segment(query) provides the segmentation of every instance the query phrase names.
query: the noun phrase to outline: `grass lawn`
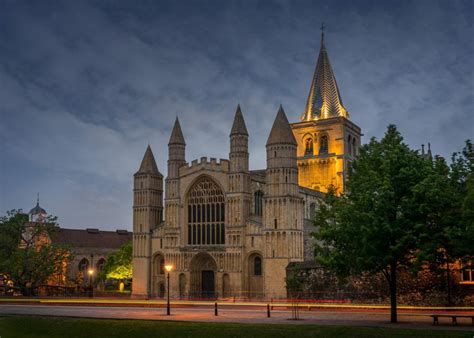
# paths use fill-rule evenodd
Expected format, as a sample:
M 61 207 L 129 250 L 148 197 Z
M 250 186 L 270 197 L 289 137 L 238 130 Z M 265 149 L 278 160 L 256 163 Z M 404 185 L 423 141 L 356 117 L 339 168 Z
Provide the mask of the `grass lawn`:
M 219 337 L 229 338 L 234 337 L 291 337 L 295 338 L 308 337 L 445 337 L 472 337 L 473 333 L 469 332 L 388 328 L 352 327 L 337 326 L 262 324 L 240 324 L 204 323 L 128 320 L 109 320 L 56 317 L 9 316 L 0 318 L 0 338 L 22 337 L 35 338 L 43 337 L 54 338 L 71 338 L 82 337 L 86 338 L 105 337 L 191 337 L 195 338 L 200 337 L 210 338 Z M 467 326 L 466 330 L 471 330 Z

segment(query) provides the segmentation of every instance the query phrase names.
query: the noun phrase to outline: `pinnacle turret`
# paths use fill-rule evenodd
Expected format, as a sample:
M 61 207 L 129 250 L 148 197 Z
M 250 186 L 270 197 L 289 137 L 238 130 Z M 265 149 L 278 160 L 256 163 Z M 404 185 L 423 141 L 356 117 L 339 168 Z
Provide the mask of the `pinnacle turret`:
M 174 144 L 178 144 L 185 145 L 185 141 L 184 138 L 178 118 L 176 118 L 175 122 L 170 138 L 168 145 Z
M 275 119 L 269 136 L 266 145 L 267 146 L 275 144 L 285 144 L 298 145 L 295 139 L 291 128 L 285 113 L 282 106 L 280 105 L 277 115 Z
M 343 105 L 337 84 L 329 59 L 324 40 L 324 32 L 321 38 L 321 45 L 319 54 L 304 113 L 301 118 L 302 121 L 308 121 L 328 118 L 341 116 L 347 118 L 349 114 Z
M 231 131 L 230 136 L 239 134 L 248 136 L 248 132 L 246 126 L 240 106 L 240 104 L 238 104 L 233 123 Z
M 152 174 L 162 176 L 162 175 L 159 171 L 152 151 L 150 145 L 148 145 L 139 169 L 136 174 Z

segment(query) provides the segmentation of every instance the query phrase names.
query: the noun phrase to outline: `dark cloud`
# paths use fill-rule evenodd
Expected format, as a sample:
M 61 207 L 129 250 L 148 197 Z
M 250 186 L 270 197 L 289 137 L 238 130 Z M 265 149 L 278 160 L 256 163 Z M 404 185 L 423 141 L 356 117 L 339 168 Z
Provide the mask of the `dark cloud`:
M 1 147 L 0 210 L 32 207 L 37 191 L 42 193 L 42 205 L 68 227 L 131 228 L 131 183 L 147 144 L 151 143 L 161 171 L 166 172 L 167 141 L 175 116 L 179 115 L 187 143 L 187 160 L 207 156 L 227 158 L 228 154 L 228 135 L 236 105 L 240 101 L 250 134 L 251 168 L 265 167 L 265 142 L 278 106 L 282 102 L 291 121 L 297 121 L 304 107 L 320 43 L 320 22 L 326 22 L 326 42 L 345 105 L 354 121 L 361 126 L 366 138 L 382 136 L 388 123 L 396 123 L 410 145 L 417 148 L 430 140 L 434 152 L 446 156 L 461 149 L 464 140 L 474 136 L 472 1 L 296 1 L 182 1 L 178 2 L 146 1 L 129 2 L 111 1 L 5 1 L 0 1 L 0 142 Z

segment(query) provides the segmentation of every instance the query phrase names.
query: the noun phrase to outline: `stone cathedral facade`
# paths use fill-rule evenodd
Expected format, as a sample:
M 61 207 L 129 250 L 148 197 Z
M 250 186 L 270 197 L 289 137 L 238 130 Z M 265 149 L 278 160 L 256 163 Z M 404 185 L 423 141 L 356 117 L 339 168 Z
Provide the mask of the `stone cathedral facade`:
M 289 263 L 313 259 L 309 233 L 313 230 L 310 220 L 323 194 L 331 184 L 342 193 L 350 161 L 357 155 L 361 134 L 360 128 L 349 120 L 349 114 L 343 105 L 322 36 L 321 47 L 305 110 L 299 122 L 290 124 L 282 107 L 278 111 L 266 144 L 267 167 L 262 170 L 249 170 L 248 133 L 240 105 L 237 108 L 229 137 L 229 159 L 202 158 L 188 162 L 185 155 L 186 143 L 179 121 L 175 122 L 168 145 L 168 166 L 166 179 L 158 170 L 151 148 L 147 148 L 139 169 L 134 175 L 133 224 L 133 297 L 164 297 L 166 285 L 165 263 L 174 265 L 170 275 L 170 292 L 173 297 L 190 298 L 220 297 L 282 298 L 287 296 L 285 284 L 286 268 Z

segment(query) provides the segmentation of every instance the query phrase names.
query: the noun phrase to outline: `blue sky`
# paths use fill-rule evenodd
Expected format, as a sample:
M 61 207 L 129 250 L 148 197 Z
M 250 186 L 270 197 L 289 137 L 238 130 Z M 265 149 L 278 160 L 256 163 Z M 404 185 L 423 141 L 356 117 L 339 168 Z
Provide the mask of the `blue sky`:
M 361 127 L 366 141 L 372 136 L 381 137 L 389 123 L 395 123 L 413 149 L 430 141 L 434 153 L 446 156 L 461 149 L 465 140 L 474 136 L 473 1 L 259 1 L 22 1 L 0 0 L 0 212 L 15 208 L 30 209 L 35 203 L 37 191 L 41 192 L 41 206 L 58 217 L 61 225 L 72 228 L 98 227 L 104 229 L 131 228 L 132 174 L 137 170 L 146 147 L 150 142 L 161 172 L 166 175 L 167 143 L 175 116 L 179 116 L 187 144 L 187 161 L 203 156 L 228 158 L 228 136 L 237 103 L 241 105 L 250 135 L 251 169 L 265 167 L 265 142 L 278 107 L 282 103 L 291 122 L 296 122 L 303 111 L 320 44 L 320 23 L 326 24 L 326 44 L 345 107 L 349 110 L 352 120 Z

